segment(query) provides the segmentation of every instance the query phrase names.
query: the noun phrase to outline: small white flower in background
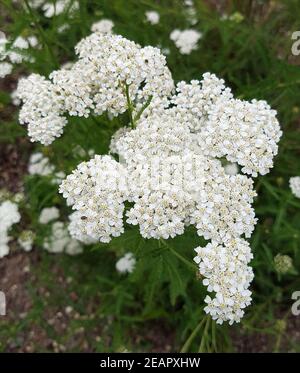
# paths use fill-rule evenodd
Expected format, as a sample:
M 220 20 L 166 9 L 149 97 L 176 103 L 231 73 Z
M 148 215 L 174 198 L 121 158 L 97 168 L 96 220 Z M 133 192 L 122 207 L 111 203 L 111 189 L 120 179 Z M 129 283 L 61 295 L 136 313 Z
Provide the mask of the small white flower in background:
M 7 51 L 7 55 L 10 61 L 14 64 L 19 64 L 23 62 L 24 61 L 30 62 L 34 62 L 34 59 L 28 53 L 24 53 L 24 50 L 28 50 L 29 47 L 35 48 L 39 46 L 39 44 L 38 39 L 34 36 L 30 36 L 26 38 L 22 37 L 23 36 L 18 36 L 13 42 L 11 48 Z
M 239 173 L 239 169 L 237 163 L 229 163 L 224 166 L 225 173 L 228 175 L 237 175 Z
M 63 33 L 69 29 L 70 29 L 70 25 L 66 23 L 65 23 L 61 25 L 57 28 L 57 32 L 61 34 L 62 33 Z
M 127 253 L 121 258 L 117 261 L 116 266 L 117 271 L 121 273 L 129 273 L 133 272 L 135 266 L 136 260 L 131 252 Z
M 147 11 L 145 14 L 147 21 L 153 25 L 155 25 L 159 23 L 160 17 L 159 13 L 155 11 Z
M 79 9 L 79 3 L 78 1 L 66 0 L 58 0 L 54 3 L 48 2 L 44 4 L 42 8 L 44 12 L 45 17 L 50 18 L 61 14 L 68 10 L 68 12 L 71 16 L 74 11 L 75 11 Z
M 185 10 L 187 19 L 188 21 L 191 25 L 195 25 L 196 24 L 198 20 L 197 19 L 197 14 L 196 10 L 194 6 L 194 2 L 191 0 L 185 0 L 184 3 L 184 4 L 186 8 Z
M 0 31 L 0 61 L 4 60 L 7 54 L 6 51 L 6 45 L 8 42 L 7 38 L 4 32 Z
M 300 176 L 290 177 L 289 183 L 292 193 L 298 198 L 300 198 Z
M 58 171 L 60 172 L 56 172 L 53 176 L 53 177 L 51 181 L 52 184 L 55 184 L 60 185 L 63 180 L 66 176 L 66 174 L 62 171 Z
M 34 153 L 30 156 L 28 170 L 29 174 L 32 175 L 48 176 L 52 174 L 53 174 L 55 168 L 54 167 L 50 162 L 49 158 L 44 156 L 42 153 L 36 152 L 38 153 Z
M 17 223 L 21 220 L 21 216 L 18 210 L 18 205 L 8 200 L 0 203 L 0 258 L 6 256 L 9 252 L 9 248 L 8 243 L 10 239 L 8 233 L 13 224 Z
M 42 209 L 41 213 L 39 217 L 39 223 L 42 224 L 46 224 L 50 222 L 59 218 L 59 209 L 55 207 L 49 207 L 51 208 L 46 208 Z
M 107 34 L 111 34 L 114 26 L 114 22 L 108 19 L 103 19 L 101 20 L 96 22 L 92 24 L 91 29 L 92 32 L 98 32 Z
M 9 254 L 9 246 L 8 244 L 10 240 L 10 237 L 8 236 L 8 232 L 4 230 L 0 230 L 0 258 L 2 258 L 7 255 Z
M 62 171 L 57 171 L 55 170 L 55 166 L 51 164 L 49 158 L 44 156 L 42 153 L 37 152 L 32 154 L 29 160 L 28 171 L 30 175 L 49 176 L 51 176 L 51 184 L 55 184 L 59 185 L 65 177 L 66 176 L 64 172 Z
M 63 252 L 65 247 L 69 241 L 69 237 L 67 229 L 65 228 L 65 224 L 62 222 L 54 222 L 52 226 L 51 236 L 45 239 L 43 246 L 45 250 L 46 250 L 51 253 L 59 253 Z
M 8 75 L 11 74 L 13 67 L 13 65 L 7 62 L 0 62 L 0 78 L 4 78 Z
M 51 253 L 60 253 L 64 252 L 70 255 L 76 255 L 82 253 L 83 250 L 79 242 L 70 237 L 68 230 L 65 223 L 59 221 L 54 223 L 53 223 L 52 227 L 51 236 L 45 239 L 43 246 L 45 250 Z
M 198 47 L 197 43 L 202 37 L 202 33 L 198 32 L 197 30 L 189 29 L 181 31 L 182 30 L 174 29 L 170 35 L 170 39 L 174 42 L 176 46 L 179 50 L 181 54 L 189 54 L 193 51 L 197 49 Z
M 0 208 L 0 229 L 8 229 L 14 224 L 19 222 L 21 218 L 21 216 L 18 210 L 18 205 L 8 200 L 1 203 Z
M 35 234 L 30 230 L 24 230 L 20 235 L 18 239 L 18 242 L 21 247 L 24 251 L 28 252 L 32 250 L 33 243 L 35 238 Z
M 18 204 L 22 202 L 23 200 L 24 202 L 25 196 L 23 192 L 19 192 L 15 194 L 14 194 L 12 198 L 12 201 Z
M 28 2 L 31 8 L 35 9 L 40 7 L 44 4 L 45 0 L 29 0 Z
M 11 96 L 11 100 L 13 105 L 15 106 L 19 106 L 21 103 L 21 101 L 18 96 L 18 94 L 16 88 L 13 92 L 12 90 Z

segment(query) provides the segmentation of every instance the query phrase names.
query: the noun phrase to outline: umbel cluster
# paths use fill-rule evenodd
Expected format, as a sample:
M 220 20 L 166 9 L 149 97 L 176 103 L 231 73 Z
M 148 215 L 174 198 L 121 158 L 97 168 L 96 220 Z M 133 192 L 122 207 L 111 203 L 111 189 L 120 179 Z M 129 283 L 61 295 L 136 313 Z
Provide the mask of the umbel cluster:
M 20 122 L 27 125 L 30 139 L 48 145 L 63 134 L 67 115 L 84 117 L 99 115 L 105 112 L 111 117 L 128 111 L 129 125 L 121 128 L 112 136 L 109 155 L 96 155 L 87 162 L 83 162 L 60 184 L 60 191 L 74 211 L 70 217 L 69 231 L 73 237 L 85 243 L 108 242 L 124 232 L 124 222 L 139 226 L 140 233 L 144 238 L 167 239 L 184 233 L 186 225 L 194 225 L 199 235 L 210 242 L 204 247 L 197 247 L 195 260 L 210 295 L 205 298 L 206 305 L 205 310 L 219 323 L 225 321 L 238 322 L 244 314 L 244 308 L 251 303 L 250 284 L 253 278 L 253 271 L 249 265 L 252 255 L 249 244 L 246 240 L 252 234 L 256 221 L 252 203 L 256 193 L 253 187 L 253 178 L 268 173 L 272 166 L 281 132 L 275 111 L 264 101 L 244 101 L 234 98 L 230 89 L 225 87 L 224 81 L 209 73 L 203 75 L 202 80 L 182 81 L 175 85 L 165 59 L 158 48 L 141 46 L 120 36 L 96 32 L 79 42 L 75 48 L 78 59 L 70 69 L 63 68 L 50 74 L 49 79 L 35 74 L 21 80 L 16 93 L 23 103 L 20 113 Z M 224 161 L 239 164 L 241 173 L 230 175 L 225 172 Z M 125 208 L 125 201 L 130 201 L 130 207 Z

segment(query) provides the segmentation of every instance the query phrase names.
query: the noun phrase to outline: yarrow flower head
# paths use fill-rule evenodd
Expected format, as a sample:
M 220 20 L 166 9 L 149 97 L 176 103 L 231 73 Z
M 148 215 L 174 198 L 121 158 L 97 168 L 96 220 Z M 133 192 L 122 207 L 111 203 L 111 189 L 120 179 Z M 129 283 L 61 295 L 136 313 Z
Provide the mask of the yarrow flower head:
M 96 155 L 87 162 L 83 162 L 60 184 L 60 191 L 74 211 L 70 217 L 69 231 L 72 237 L 84 243 L 107 242 L 124 232 L 124 215 L 128 224 L 137 225 L 143 238 L 167 239 L 183 233 L 188 225 L 195 226 L 198 234 L 211 242 L 205 247 L 196 249 L 197 255 L 195 259 L 209 292 L 214 292 L 216 296 L 206 298 L 206 312 L 219 322 L 238 322 L 244 313 L 244 308 L 251 302 L 251 293 L 249 289 L 253 274 L 249 263 L 252 257 L 249 245 L 245 239 L 251 236 L 257 220 L 252 205 L 255 195 L 252 177 L 267 173 L 272 166 L 281 132 L 275 113 L 264 101 L 245 101 L 234 99 L 231 90 L 225 86 L 224 81 L 209 73 L 204 74 L 201 81 L 179 82 L 174 91 L 174 84 L 164 58 L 157 48 L 140 46 L 119 36 L 95 33 L 76 45 L 76 52 L 79 59 L 70 70 L 53 72 L 50 76 L 51 82 L 38 77 L 41 94 L 34 97 L 23 83 L 22 96 L 26 106 L 30 99 L 33 105 L 27 108 L 29 126 L 36 113 L 47 118 L 50 114 L 47 110 L 46 100 L 40 100 L 48 95 L 56 107 L 56 117 L 61 118 L 64 112 L 74 115 L 87 116 L 92 112 L 99 115 L 106 111 L 112 116 L 128 111 L 131 125 L 119 129 L 111 139 L 110 150 L 111 155 Z M 225 161 L 241 167 L 241 173 L 226 170 Z
M 50 18 L 61 14 L 67 11 L 71 16 L 75 11 L 79 9 L 79 3 L 78 1 L 64 0 L 58 0 L 54 3 L 50 2 L 45 2 L 47 3 L 43 4 L 42 9 L 44 12 L 45 17 Z
M 117 35 L 111 35 L 97 32 L 82 40 L 75 48 L 79 60 L 68 70 L 63 69 L 50 73 L 50 81 L 36 74 L 20 80 L 17 90 L 17 95 L 24 103 L 20 112 L 20 123 L 28 125 L 29 135 L 32 141 L 38 141 L 45 145 L 49 145 L 56 137 L 60 137 L 67 122 L 63 114 L 88 117 L 91 112 L 95 115 L 100 115 L 105 112 L 115 116 L 127 111 L 128 94 L 137 105 L 141 107 L 154 96 L 160 99 L 171 94 L 174 84 L 169 70 L 166 65 L 165 57 L 158 48 L 150 47 L 142 48 L 137 44 Z
M 187 29 L 182 31 L 177 29 L 174 29 L 170 35 L 170 39 L 174 42 L 176 46 L 179 50 L 181 54 L 189 54 L 193 51 L 197 49 L 198 47 L 197 43 L 202 37 L 202 33 L 196 30 L 192 29 Z
M 298 198 L 300 198 L 300 176 L 290 177 L 289 183 L 292 193 Z
M 18 239 L 18 242 L 21 247 L 24 251 L 28 252 L 32 250 L 33 243 L 35 238 L 35 234 L 30 230 L 26 230 L 22 232 L 21 233 Z
M 54 207 L 49 207 L 42 209 L 42 210 L 39 217 L 39 223 L 42 224 L 47 224 L 50 222 L 59 218 L 59 211 L 57 207 L 53 206 Z
M 121 273 L 129 273 L 133 272 L 135 266 L 136 260 L 131 252 L 129 252 L 127 253 L 117 261 L 116 266 L 117 271 Z
M 12 226 L 13 225 L 19 222 L 21 218 L 20 214 L 18 210 L 18 205 L 14 203 L 9 200 L 6 200 L 0 204 L 0 258 L 1 258 L 9 254 L 9 248 L 8 243 L 10 239 L 8 233 Z
M 10 74 L 11 74 L 13 67 L 14 66 L 10 63 L 6 62 L 0 62 L 0 78 L 3 78 Z
M 145 14 L 147 20 L 150 24 L 155 25 L 159 23 L 160 17 L 159 13 L 155 11 L 147 11 Z
M 101 20 L 96 22 L 92 24 L 91 29 L 92 32 L 97 32 L 111 34 L 113 29 L 114 25 L 113 21 L 108 19 L 103 19 Z

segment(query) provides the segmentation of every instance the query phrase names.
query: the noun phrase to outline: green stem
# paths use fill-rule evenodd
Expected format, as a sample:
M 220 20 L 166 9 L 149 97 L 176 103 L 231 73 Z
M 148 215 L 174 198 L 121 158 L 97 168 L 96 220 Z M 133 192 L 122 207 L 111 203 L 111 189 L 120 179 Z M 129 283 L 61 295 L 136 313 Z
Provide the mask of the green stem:
M 210 323 L 211 318 L 208 316 L 207 315 L 206 324 L 204 330 L 204 332 L 202 336 L 201 341 L 198 352 L 200 352 L 198 353 L 204 352 L 204 348 L 206 343 L 206 336 L 207 336 Z
M 186 342 L 184 344 L 181 350 L 180 349 L 180 353 L 186 353 L 189 349 L 190 346 L 197 334 L 200 330 L 203 324 L 206 319 L 205 316 L 199 323 L 190 335 Z
M 40 25 L 39 21 L 31 7 L 28 1 L 29 0 L 24 0 L 25 4 L 34 23 L 39 32 L 44 44 L 46 47 L 51 58 L 53 64 L 56 69 L 57 66 L 57 62 L 54 54 L 51 48 L 50 47 L 46 37 L 42 28 Z
M 198 267 L 191 262 L 185 258 L 174 249 L 174 248 L 167 244 L 168 243 L 164 240 L 160 240 L 161 243 L 167 248 L 179 259 L 190 268 L 194 272 L 198 270 Z
M 125 84 L 125 93 L 127 102 L 128 110 L 130 121 L 131 127 L 134 128 L 135 128 L 135 123 L 133 117 L 133 110 L 134 108 L 130 98 L 129 91 L 129 86 L 126 82 Z
M 140 118 L 145 109 L 149 106 L 153 97 L 152 95 L 150 96 L 149 97 L 146 102 L 142 107 L 139 112 L 138 112 L 134 118 L 134 122 L 136 123 Z

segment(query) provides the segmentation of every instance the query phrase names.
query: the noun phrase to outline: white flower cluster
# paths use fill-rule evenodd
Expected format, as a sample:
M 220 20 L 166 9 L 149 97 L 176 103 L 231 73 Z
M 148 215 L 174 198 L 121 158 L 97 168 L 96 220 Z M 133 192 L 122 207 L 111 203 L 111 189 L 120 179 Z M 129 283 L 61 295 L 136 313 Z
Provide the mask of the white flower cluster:
M 109 19 L 103 19 L 101 20 L 96 22 L 92 24 L 91 29 L 92 32 L 98 32 L 107 34 L 111 34 L 113 29 L 114 25 L 113 21 Z
M 88 116 L 91 110 L 98 115 L 106 111 L 113 116 L 128 110 L 134 117 L 131 121 L 131 127 L 118 130 L 111 140 L 110 151 L 118 160 L 106 155 L 97 155 L 87 162 L 83 162 L 60 184 L 60 191 L 74 211 L 70 218 L 69 231 L 72 237 L 85 243 L 109 241 L 124 231 L 124 214 L 128 223 L 139 226 L 141 235 L 145 238 L 167 239 L 183 233 L 187 225 L 195 225 L 198 235 L 212 241 L 204 248 L 197 248 L 197 260 L 200 272 L 205 278 L 204 284 L 217 295 L 213 298 L 207 298 L 206 312 L 219 322 L 227 320 L 231 322 L 240 321 L 244 307 L 250 303 L 250 292 L 248 288 L 253 277 L 251 269 L 248 265 L 251 258 L 250 248 L 245 239 L 251 236 L 256 220 L 252 204 L 255 193 L 251 176 L 268 173 L 277 152 L 277 146 L 281 133 L 275 112 L 263 101 L 248 102 L 234 99 L 230 89 L 226 88 L 223 80 L 209 73 L 204 74 L 201 81 L 179 82 L 174 95 L 172 79 L 164 58 L 156 48 L 147 47 L 143 48 L 119 36 L 95 33 L 79 43 L 75 48 L 80 60 L 68 71 L 52 73 L 54 89 L 66 110 L 72 115 Z M 239 165 L 243 174 L 226 170 L 219 159 Z M 39 97 L 30 99 L 35 103 L 39 102 Z M 80 74 L 74 74 L 81 67 Z
M 34 0 L 30 2 L 30 6 L 34 8 L 41 8 L 44 13 L 44 16 L 48 18 L 53 18 L 51 17 L 57 16 L 63 13 L 68 13 L 69 16 L 72 16 L 79 8 L 79 2 L 75 0 L 76 1 L 70 0 L 56 0 L 55 2 L 51 2 L 43 0 Z
M 8 243 L 10 239 L 8 233 L 12 226 L 14 224 L 19 222 L 21 218 L 20 214 L 18 210 L 18 205 L 8 200 L 6 200 L 0 204 L 0 259 L 9 254 L 9 248 Z
M 239 168 L 237 164 L 238 163 L 229 163 L 231 162 L 227 163 L 224 167 L 225 173 L 229 175 L 237 175 L 239 172 Z
M 61 221 L 58 221 L 59 217 L 59 211 L 57 207 L 53 206 L 49 207 L 43 208 L 40 214 L 39 219 L 39 223 L 45 225 L 51 225 L 51 232 L 50 236 L 46 237 L 43 244 L 44 249 L 51 253 L 60 253 L 64 252 L 70 255 L 75 255 L 79 254 L 83 252 L 82 245 L 75 239 L 70 236 L 68 229 L 67 224 Z
M 117 35 L 111 35 L 98 32 L 92 34 L 80 42 L 75 49 L 79 59 L 69 70 L 63 69 L 53 72 L 50 76 L 50 81 L 34 73 L 26 79 L 21 79 L 17 89 L 17 95 L 24 103 L 20 113 L 20 122 L 28 124 L 29 135 L 32 141 L 39 141 L 45 145 L 49 145 L 56 137 L 60 137 L 67 121 L 63 114 L 67 113 L 74 116 L 88 116 L 91 111 L 95 114 L 100 115 L 106 111 L 111 115 L 115 116 L 126 111 L 127 107 L 127 93 L 138 106 L 142 106 L 153 96 L 160 98 L 170 95 L 174 87 L 170 71 L 167 67 L 165 59 L 158 48 L 150 47 L 142 48 L 137 44 Z
M 59 218 L 59 211 L 57 207 L 53 206 L 54 207 L 49 207 L 43 208 L 40 214 L 39 219 L 39 223 L 42 224 L 47 224 L 50 222 Z
M 117 261 L 116 266 L 117 271 L 123 274 L 124 273 L 132 273 L 134 269 L 136 261 L 135 257 L 134 256 L 131 252 L 129 252 L 127 253 Z
M 22 232 L 18 238 L 18 242 L 21 247 L 24 251 L 28 252 L 32 250 L 33 244 L 35 238 L 35 234 L 31 231 L 30 230 L 26 230 Z
M 289 183 L 292 193 L 298 198 L 300 198 L 300 176 L 290 177 Z
M 1 32 L 0 35 L 0 78 L 3 78 L 11 73 L 13 69 L 13 64 L 20 64 L 24 61 L 30 62 L 30 63 L 34 62 L 34 58 L 28 53 L 28 48 L 35 48 L 39 46 L 38 40 L 35 35 L 30 36 L 26 38 L 19 36 L 13 41 L 8 40 L 5 34 Z
M 88 162 L 84 162 L 79 165 L 77 169 L 62 182 L 60 189 L 66 199 L 68 204 L 73 206 L 75 213 L 71 215 L 71 222 L 69 229 L 72 236 L 77 239 L 84 242 L 88 241 L 91 242 L 99 240 L 103 242 L 109 242 L 112 237 L 117 237 L 124 231 L 123 224 L 124 203 L 127 195 L 126 176 L 126 171 L 122 165 L 109 156 L 96 156 Z
M 0 62 L 0 79 L 5 77 L 10 74 L 11 74 L 13 67 L 13 65 L 7 62 Z
M 146 11 L 145 15 L 147 20 L 150 24 L 155 25 L 159 23 L 160 17 L 159 13 L 155 11 Z
M 17 96 L 24 102 L 19 114 L 19 120 L 21 124 L 28 124 L 28 133 L 32 141 L 39 141 L 45 145 L 49 145 L 57 137 L 61 136 L 63 129 L 67 122 L 66 118 L 62 116 L 63 107 L 63 101 L 57 94 L 54 85 L 43 77 L 37 74 L 33 74 L 26 78 L 20 79 L 17 90 Z
M 46 238 L 43 245 L 44 249 L 51 253 L 60 253 L 64 252 L 69 255 L 76 255 L 82 253 L 83 249 L 79 242 L 76 240 L 71 238 L 69 234 L 65 222 L 58 221 L 53 223 L 52 227 L 52 231 L 50 237 Z
M 213 300 L 209 295 L 205 299 L 206 305 L 205 311 L 211 315 L 214 320 L 221 324 L 224 321 L 229 321 L 230 324 L 240 321 L 244 314 L 244 308 L 251 303 L 251 293 L 248 289 L 254 276 L 252 268 L 247 265 L 253 257 L 248 242 L 242 239 L 237 238 L 229 241 L 222 245 L 217 242 L 213 241 L 204 247 L 199 247 L 195 249 L 197 256 L 193 259 L 199 266 L 200 274 L 206 278 L 202 281 L 209 291 L 215 293 Z
M 187 29 L 182 31 L 178 29 L 176 29 L 172 31 L 170 35 L 170 39 L 174 42 L 177 48 L 179 49 L 180 53 L 185 55 L 190 53 L 198 48 L 198 44 L 197 46 L 198 41 L 202 38 L 202 33 L 196 30 L 192 29 Z
M 30 175 L 34 175 L 45 176 L 51 177 L 51 180 L 52 184 L 60 184 L 62 180 L 63 179 L 64 179 L 66 175 L 63 171 L 56 171 L 54 165 L 50 163 L 50 162 L 49 158 L 45 156 L 41 153 L 40 152 L 36 152 L 31 155 L 29 160 L 28 171 Z
M 195 25 L 198 21 L 197 16 L 197 12 L 195 8 L 193 0 L 186 0 L 184 1 L 186 17 L 188 21 L 191 25 Z

